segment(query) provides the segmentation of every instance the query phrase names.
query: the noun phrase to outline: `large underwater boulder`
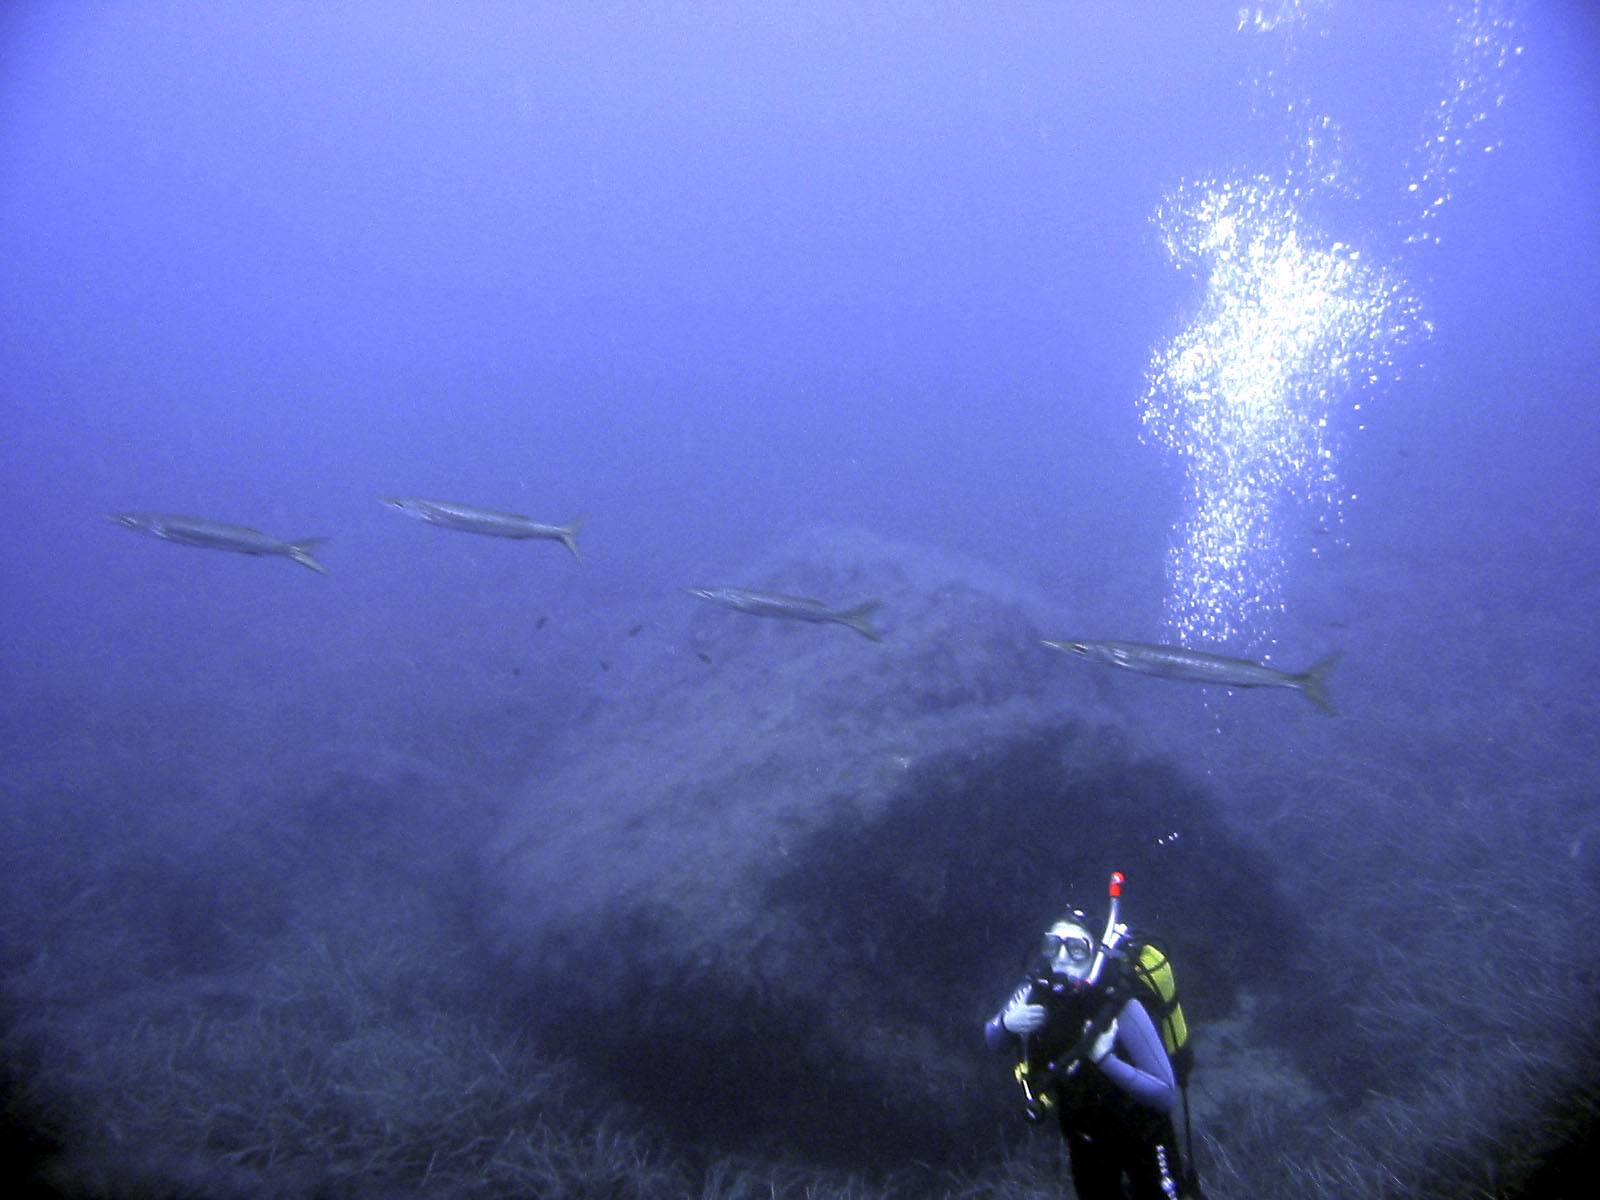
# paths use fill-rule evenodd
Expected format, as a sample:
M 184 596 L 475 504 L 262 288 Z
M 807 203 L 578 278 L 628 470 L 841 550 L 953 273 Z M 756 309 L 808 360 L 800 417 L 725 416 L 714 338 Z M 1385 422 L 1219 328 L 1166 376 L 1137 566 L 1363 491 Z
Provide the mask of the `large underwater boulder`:
M 1186 995 L 1225 1007 L 1233 985 L 1269 969 L 1286 920 L 1276 909 L 1270 871 L 1244 838 L 1226 829 L 1198 783 L 1144 754 L 1089 701 L 1081 667 L 1039 646 L 1040 636 L 1070 633 L 1065 613 L 1013 582 L 975 565 L 859 533 L 823 532 L 802 536 L 732 580 L 710 580 L 815 597 L 840 608 L 877 598 L 881 644 L 844 627 L 758 618 L 681 597 L 677 616 L 623 642 L 595 702 L 508 807 L 486 858 L 489 933 L 537 1029 L 633 1101 L 705 1141 L 753 1148 L 768 1140 L 819 1154 L 941 1154 L 1009 1103 L 1009 1071 L 983 1052 L 979 1026 L 1015 982 L 1022 952 L 1053 915 L 1070 904 L 1094 905 L 1112 868 L 1130 875 L 1129 918 L 1160 929 L 1179 949 Z M 1242 928 L 1239 880 L 1248 878 L 1251 925 Z

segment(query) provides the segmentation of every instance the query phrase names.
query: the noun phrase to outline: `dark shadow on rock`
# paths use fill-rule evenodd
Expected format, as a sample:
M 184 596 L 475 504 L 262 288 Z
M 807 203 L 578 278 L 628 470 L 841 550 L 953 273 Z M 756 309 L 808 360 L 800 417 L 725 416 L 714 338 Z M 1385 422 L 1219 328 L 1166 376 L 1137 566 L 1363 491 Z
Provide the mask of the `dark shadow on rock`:
M 1055 915 L 1076 905 L 1103 921 L 1107 879 L 1115 869 L 1129 878 L 1122 918 L 1136 929 L 1159 935 L 1177 960 L 1184 996 L 1193 1007 L 1215 1013 L 1229 1010 L 1239 985 L 1262 984 L 1279 968 L 1292 925 L 1274 882 L 1275 872 L 1259 851 L 1223 825 L 1212 797 L 1168 762 L 1137 758 L 1116 730 L 1065 723 L 963 754 L 934 759 L 914 773 L 880 819 L 869 827 L 845 817 L 823 831 L 771 889 L 773 903 L 790 909 L 819 942 L 854 944 L 876 974 L 916 986 L 896 990 L 924 998 L 920 1020 L 951 1016 L 949 997 L 971 989 L 975 980 L 1014 976 L 1022 956 Z

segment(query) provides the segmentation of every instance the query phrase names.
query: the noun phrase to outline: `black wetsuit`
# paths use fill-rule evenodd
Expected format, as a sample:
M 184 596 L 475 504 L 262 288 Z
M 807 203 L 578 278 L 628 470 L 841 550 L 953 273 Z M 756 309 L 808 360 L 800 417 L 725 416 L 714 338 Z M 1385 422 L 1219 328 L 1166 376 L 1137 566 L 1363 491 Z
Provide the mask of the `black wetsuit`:
M 1137 999 L 1128 999 L 1117 1013 L 1118 1028 L 1113 1048 L 1098 1064 L 1080 1059 L 1075 1067 L 1059 1061 L 1077 1046 L 1086 1026 L 1104 1002 L 1102 993 L 1080 994 L 1066 980 L 1050 984 L 1034 981 L 1017 990 L 1029 1003 L 1044 1005 L 1049 1015 L 1045 1027 L 1029 1039 L 1028 1058 L 1036 1070 L 1056 1061 L 1054 1092 L 1062 1133 L 1068 1144 L 1074 1186 L 1080 1200 L 1172 1200 L 1182 1194 L 1178 1185 L 1182 1172 L 1171 1114 L 1178 1096 L 1172 1067 L 1153 1021 Z M 1019 1038 L 1001 1025 L 1002 1010 L 985 1025 L 986 1040 L 992 1049 L 1018 1046 Z

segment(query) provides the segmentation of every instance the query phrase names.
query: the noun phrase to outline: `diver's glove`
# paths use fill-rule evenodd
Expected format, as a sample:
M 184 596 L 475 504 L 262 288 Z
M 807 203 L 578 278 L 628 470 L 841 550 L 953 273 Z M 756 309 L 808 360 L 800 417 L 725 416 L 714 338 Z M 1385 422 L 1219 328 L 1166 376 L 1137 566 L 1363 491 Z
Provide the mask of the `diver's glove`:
M 1117 1031 L 1117 1021 L 1114 1017 L 1109 1024 L 1095 1039 L 1088 1049 L 1086 1055 L 1091 1062 L 1098 1064 L 1111 1052 L 1115 1042 Z
M 1045 1027 L 1048 1014 L 1044 1006 L 1028 1003 L 1026 988 L 1014 996 L 1001 1015 L 1001 1025 L 1008 1032 L 1018 1035 L 1030 1035 L 1038 1032 Z

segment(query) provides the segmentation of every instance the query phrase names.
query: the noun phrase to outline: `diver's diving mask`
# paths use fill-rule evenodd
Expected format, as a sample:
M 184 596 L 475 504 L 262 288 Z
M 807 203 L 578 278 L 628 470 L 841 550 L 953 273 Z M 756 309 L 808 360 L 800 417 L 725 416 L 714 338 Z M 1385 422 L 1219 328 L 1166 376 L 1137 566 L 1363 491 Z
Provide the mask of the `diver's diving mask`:
M 1045 935 L 1040 952 L 1053 961 L 1064 955 L 1066 961 L 1074 965 L 1083 965 L 1088 963 L 1093 953 L 1093 943 L 1089 937 L 1076 933 L 1063 935 L 1052 932 Z
M 1070 922 L 1063 921 L 1055 924 L 1045 935 L 1038 951 L 1050 974 L 1082 980 L 1089 969 L 1095 952 L 1096 940 L 1086 927 Z

